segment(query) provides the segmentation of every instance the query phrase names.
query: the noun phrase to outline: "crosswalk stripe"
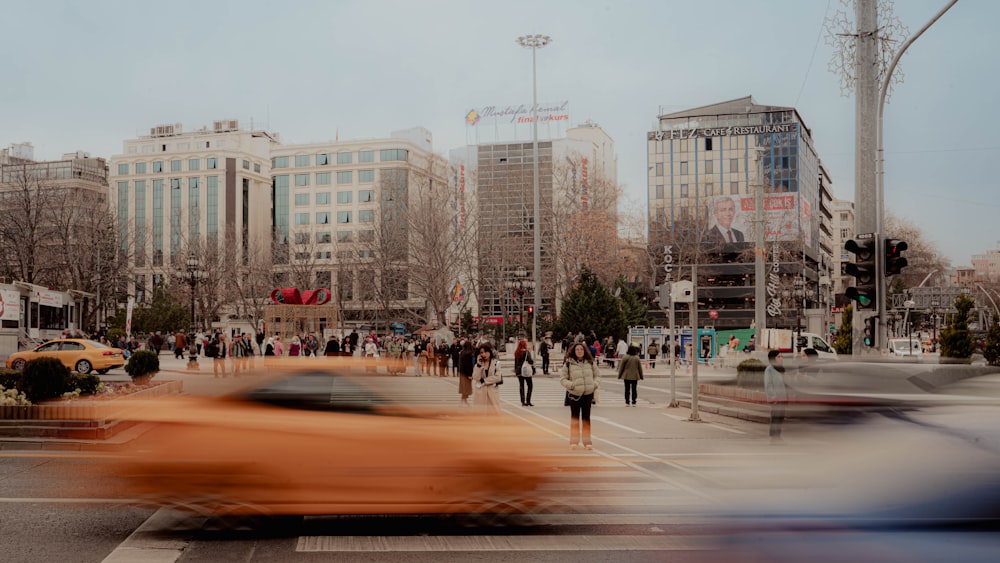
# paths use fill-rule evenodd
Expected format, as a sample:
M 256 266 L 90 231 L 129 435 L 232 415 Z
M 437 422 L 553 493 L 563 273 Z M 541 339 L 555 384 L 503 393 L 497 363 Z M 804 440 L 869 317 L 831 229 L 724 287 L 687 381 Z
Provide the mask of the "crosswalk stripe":
M 505 535 L 484 535 L 480 536 L 303 536 L 298 538 L 296 552 L 452 552 L 485 551 L 631 551 L 668 550 L 699 550 L 710 549 L 712 543 L 708 538 L 693 536 L 652 536 L 642 535 L 620 536 L 582 535 L 576 536 L 548 535 L 511 536 Z

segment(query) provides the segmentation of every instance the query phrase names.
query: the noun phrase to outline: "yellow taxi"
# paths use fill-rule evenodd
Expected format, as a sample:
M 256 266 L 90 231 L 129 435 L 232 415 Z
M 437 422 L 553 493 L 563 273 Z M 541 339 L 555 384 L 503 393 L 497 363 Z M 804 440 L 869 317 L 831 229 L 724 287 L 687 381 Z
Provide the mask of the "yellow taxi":
M 47 342 L 32 350 L 27 350 L 16 353 L 8 357 L 6 364 L 8 368 L 18 370 L 23 369 L 27 361 L 42 357 L 51 357 L 59 359 L 68 368 L 82 374 L 87 374 L 93 371 L 103 375 L 112 369 L 124 366 L 125 360 L 122 350 L 118 348 L 114 348 L 99 342 L 87 339 L 60 339 Z

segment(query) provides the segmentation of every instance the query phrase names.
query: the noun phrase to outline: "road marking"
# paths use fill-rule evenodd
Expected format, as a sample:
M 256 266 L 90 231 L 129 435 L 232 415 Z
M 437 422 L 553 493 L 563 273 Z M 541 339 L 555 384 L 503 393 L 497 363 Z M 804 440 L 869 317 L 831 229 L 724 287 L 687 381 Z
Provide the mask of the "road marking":
M 178 513 L 162 507 L 153 514 L 104 559 L 101 563 L 132 563 L 138 561 L 146 563 L 173 563 L 177 561 L 189 544 L 189 540 L 181 540 L 165 539 L 156 535 L 156 532 L 171 528 L 176 522 L 178 518 Z
M 554 535 L 520 536 L 485 535 L 475 536 L 299 536 L 296 548 L 296 552 L 430 552 L 453 551 L 630 551 L 671 550 L 703 550 L 711 548 L 712 540 L 706 537 L 692 536 L 647 536 L 643 535 L 619 536 L 582 535 L 578 536 Z
M 612 421 L 604 417 L 592 416 L 592 420 L 596 420 L 605 424 L 626 430 L 633 433 L 640 434 L 645 434 L 645 432 L 640 430 L 635 429 Z

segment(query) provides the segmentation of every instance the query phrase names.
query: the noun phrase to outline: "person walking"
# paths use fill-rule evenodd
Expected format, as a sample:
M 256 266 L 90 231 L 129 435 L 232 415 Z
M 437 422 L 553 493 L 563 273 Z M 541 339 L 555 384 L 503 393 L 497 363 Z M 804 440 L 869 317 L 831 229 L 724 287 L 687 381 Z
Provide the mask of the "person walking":
M 531 402 L 531 397 L 533 389 L 533 375 L 535 370 L 533 358 L 526 339 L 522 338 L 517 343 L 514 354 L 514 371 L 518 378 L 521 403 L 523 407 L 531 407 L 535 406 Z M 524 391 L 527 386 L 527 393 Z
M 226 377 L 226 366 L 225 361 L 228 351 L 228 346 L 225 340 L 224 334 L 217 332 L 210 342 L 206 346 L 206 355 L 213 358 L 213 373 L 214 377 Z
M 288 353 L 289 357 L 298 357 L 300 353 L 301 347 L 300 341 L 298 335 L 293 336 L 289 346 Z
M 282 341 L 280 335 L 276 335 L 274 338 L 274 354 L 272 355 L 279 357 L 284 355 L 284 346 Z
M 542 365 L 543 375 L 549 375 L 550 363 L 550 354 L 552 347 L 551 337 L 545 336 L 539 346 L 539 354 L 542 360 Z
M 575 342 L 570 348 L 561 370 L 560 384 L 566 389 L 564 404 L 569 406 L 571 411 L 570 432 L 569 440 L 571 449 L 577 449 L 581 439 L 585 449 L 592 450 L 590 415 L 595 396 L 600 384 L 600 376 L 592 354 L 584 342 Z
M 339 355 L 340 351 L 340 344 L 334 335 L 331 335 L 325 345 L 324 350 L 324 356 L 329 357 L 333 357 Z
M 482 344 L 477 348 L 477 360 L 473 370 L 473 382 L 475 390 L 473 395 L 474 403 L 482 409 L 486 414 L 500 414 L 501 408 L 498 385 L 502 380 L 498 359 L 491 344 L 487 342 Z
M 649 359 L 649 368 L 654 370 L 656 361 L 659 351 L 659 346 L 657 340 L 653 339 L 649 345 L 647 351 L 647 356 Z
M 787 391 L 784 380 L 784 375 L 785 370 L 782 364 L 782 356 L 780 351 L 771 349 L 768 353 L 769 366 L 764 370 L 764 384 L 767 400 L 771 408 L 769 428 L 769 435 L 772 443 L 782 443 L 781 428 L 784 418 L 787 399 Z
M 626 406 L 636 406 L 638 381 L 643 379 L 643 372 L 642 363 L 638 355 L 638 346 L 632 345 L 627 348 L 626 354 L 619 363 L 618 372 L 618 379 L 624 380 L 624 394 Z
M 174 351 L 175 359 L 182 359 L 186 351 L 187 345 L 187 337 L 183 330 L 178 330 L 175 336 Z
M 464 407 L 469 405 L 468 399 L 473 393 L 472 383 L 474 370 L 476 362 L 476 354 L 471 342 L 465 339 L 458 360 L 459 372 L 459 393 L 461 397 L 461 403 Z

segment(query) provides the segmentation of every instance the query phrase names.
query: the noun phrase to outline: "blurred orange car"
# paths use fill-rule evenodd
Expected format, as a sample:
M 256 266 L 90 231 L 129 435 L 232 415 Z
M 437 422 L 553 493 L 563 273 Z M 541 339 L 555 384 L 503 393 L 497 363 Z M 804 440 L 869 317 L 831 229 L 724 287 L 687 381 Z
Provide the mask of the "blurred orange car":
M 59 339 L 46 342 L 32 350 L 27 350 L 15 353 L 8 357 L 6 364 L 9 369 L 22 370 L 27 361 L 41 357 L 51 357 L 59 359 L 68 368 L 82 374 L 87 374 L 93 371 L 103 375 L 112 369 L 126 365 L 122 349 L 111 347 L 96 341 L 85 339 Z
M 134 406 L 135 418 L 157 423 L 117 459 L 114 472 L 125 478 L 127 493 L 158 505 L 205 514 L 248 514 L 255 515 L 480 513 L 497 506 L 530 506 L 532 491 L 544 480 L 546 464 L 541 459 L 549 447 L 540 444 L 537 430 L 504 417 L 471 415 L 459 412 L 423 411 L 392 404 L 392 398 L 379 396 L 366 387 L 363 374 L 317 369 L 265 382 L 250 390 L 225 398 L 180 397 L 164 401 L 150 401 Z

